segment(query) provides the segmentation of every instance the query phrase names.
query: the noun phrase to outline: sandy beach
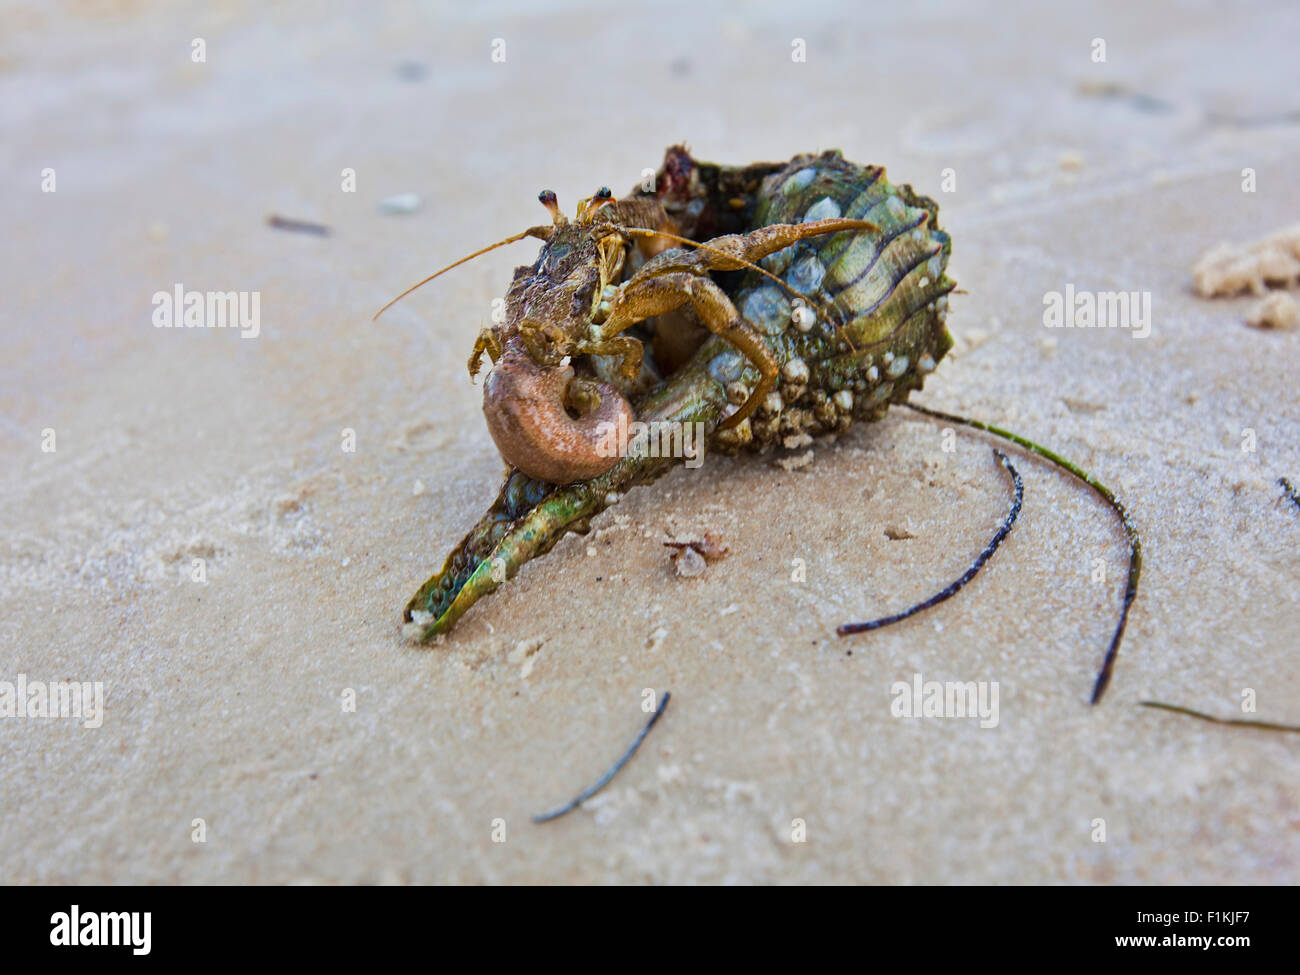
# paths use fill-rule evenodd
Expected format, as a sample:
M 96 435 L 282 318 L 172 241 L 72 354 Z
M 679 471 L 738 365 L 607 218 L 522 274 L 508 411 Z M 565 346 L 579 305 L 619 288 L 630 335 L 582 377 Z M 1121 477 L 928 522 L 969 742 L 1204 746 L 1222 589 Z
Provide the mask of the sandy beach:
M 1277 480 L 1300 482 L 1298 331 L 1246 325 L 1256 295 L 1206 299 L 1193 292 L 1191 266 L 1218 242 L 1245 243 L 1300 221 L 1295 50 L 1300 11 L 1290 4 L 889 4 L 859 15 L 835 3 L 701 5 L 669 1 L 649 7 L 583 3 L 401 6 L 117 3 L 4 5 L 0 35 L 0 215 L 6 242 L 0 286 L 0 682 L 92 682 L 104 691 L 102 719 L 0 717 L 0 859 L 4 883 L 784 883 L 1291 884 L 1300 876 L 1300 738 L 1146 708 L 1153 699 L 1227 717 L 1300 725 L 1299 510 Z M 702 159 L 738 164 L 836 148 L 935 199 L 953 242 L 952 348 L 916 401 L 1006 426 L 1070 456 L 1118 492 L 1142 533 L 1145 572 L 1110 690 L 1096 708 L 1087 700 L 1119 610 L 1128 550 L 1112 512 L 1085 487 L 1044 462 L 1011 450 L 1024 481 L 1024 513 L 998 554 L 959 596 L 898 626 L 841 640 L 836 625 L 901 610 L 959 576 L 1002 521 L 1010 495 L 987 436 L 961 429 L 945 451 L 942 425 L 906 410 L 789 454 L 708 459 L 637 490 L 471 609 L 448 636 L 425 648 L 402 639 L 401 608 L 494 499 L 504 473 L 464 363 L 517 266 L 535 260 L 535 240 L 497 250 L 442 277 L 371 322 L 383 303 L 439 266 L 546 219 L 536 193 L 554 188 L 565 212 L 601 185 L 627 190 L 679 140 Z M 156 327 L 154 295 L 177 289 L 258 294 L 258 329 Z M 1044 296 L 1066 290 L 1148 294 L 1150 328 L 1046 328 Z M 916 680 L 997 685 L 998 719 L 897 717 L 895 685 Z M 629 744 L 665 690 L 673 701 L 632 762 L 593 801 L 553 823 L 530 821 L 595 781 Z M 730 547 L 696 579 L 675 575 L 665 540 L 710 531 Z M 271 215 L 328 227 L 326 235 L 270 227 Z

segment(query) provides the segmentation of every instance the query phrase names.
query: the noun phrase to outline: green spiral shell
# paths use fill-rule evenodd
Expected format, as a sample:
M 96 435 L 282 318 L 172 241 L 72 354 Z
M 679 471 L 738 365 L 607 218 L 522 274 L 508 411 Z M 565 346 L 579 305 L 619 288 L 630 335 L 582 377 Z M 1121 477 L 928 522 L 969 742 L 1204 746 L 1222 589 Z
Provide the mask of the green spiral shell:
M 878 230 L 834 234 L 797 243 L 759 262 L 788 287 L 750 270 L 729 293 L 740 314 L 762 334 L 783 367 L 778 400 L 769 396 L 749 427 L 721 437 L 721 447 L 762 447 L 793 433 L 815 434 L 845 429 L 854 419 L 874 420 L 918 387 L 953 344 L 946 327 L 947 296 L 956 284 L 945 274 L 952 241 L 937 225 L 938 205 L 907 187 L 891 185 L 880 166 L 857 166 L 833 150 L 817 156 L 803 155 L 761 177 L 751 195 L 743 193 L 744 180 L 721 167 L 708 167 L 693 195 L 704 202 L 691 219 L 707 226 L 720 224 L 709 208 L 724 207 L 753 214 L 737 232 L 769 225 L 842 217 L 871 221 Z M 709 372 L 724 385 L 739 381 L 752 389 L 759 372 L 739 353 L 727 346 L 713 351 Z M 802 329 L 794 316 L 801 300 L 816 318 L 805 312 Z M 742 195 L 719 199 L 739 187 Z

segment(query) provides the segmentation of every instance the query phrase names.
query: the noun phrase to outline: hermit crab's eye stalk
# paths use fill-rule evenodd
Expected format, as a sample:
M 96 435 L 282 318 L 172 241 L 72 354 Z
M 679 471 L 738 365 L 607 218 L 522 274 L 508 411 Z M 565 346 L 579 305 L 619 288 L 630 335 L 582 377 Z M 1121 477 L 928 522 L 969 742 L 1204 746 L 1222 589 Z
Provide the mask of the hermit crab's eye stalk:
M 608 204 L 616 202 L 611 189 L 606 185 L 597 190 L 594 195 L 581 201 L 578 208 L 578 220 L 591 220 L 597 212 Z
M 558 226 L 565 222 L 565 218 L 559 209 L 557 197 L 554 191 L 548 189 L 540 192 L 538 198 L 551 215 L 554 224 Z

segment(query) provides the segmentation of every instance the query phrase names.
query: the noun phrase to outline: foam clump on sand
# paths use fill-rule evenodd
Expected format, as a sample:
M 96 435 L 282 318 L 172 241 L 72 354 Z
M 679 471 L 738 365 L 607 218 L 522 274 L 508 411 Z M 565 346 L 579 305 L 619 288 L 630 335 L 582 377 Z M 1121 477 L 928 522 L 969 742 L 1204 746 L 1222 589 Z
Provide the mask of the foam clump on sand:
M 1251 308 L 1247 314 L 1246 323 L 1258 328 L 1271 329 L 1293 329 L 1300 320 L 1300 306 L 1289 293 L 1278 291 L 1270 294 Z
M 1300 224 L 1296 224 L 1246 245 L 1220 243 L 1202 256 L 1192 268 L 1194 288 L 1199 295 L 1207 298 L 1234 295 L 1247 290 L 1257 295 L 1264 295 L 1267 286 L 1289 286 L 1300 280 Z
M 435 621 L 433 613 L 416 609 L 411 612 L 411 620 L 402 626 L 402 637 L 411 643 L 418 643 L 422 641 L 426 628 Z

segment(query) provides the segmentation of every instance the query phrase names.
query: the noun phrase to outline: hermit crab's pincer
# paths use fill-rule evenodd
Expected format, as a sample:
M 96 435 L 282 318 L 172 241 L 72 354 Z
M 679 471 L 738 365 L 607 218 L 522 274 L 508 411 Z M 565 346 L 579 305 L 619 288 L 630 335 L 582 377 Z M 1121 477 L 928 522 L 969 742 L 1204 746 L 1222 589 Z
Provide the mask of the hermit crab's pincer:
M 582 482 L 558 485 L 528 476 L 521 470 L 512 470 L 492 506 L 447 557 L 441 570 L 429 579 L 407 604 L 403 615 L 408 635 L 423 642 L 448 631 L 471 605 L 512 578 L 526 562 L 549 551 L 567 532 L 582 529 L 591 519 L 620 498 L 631 487 L 652 482 L 678 462 L 670 457 L 629 456 L 614 457 L 608 470 Z M 707 368 L 727 347 L 722 339 L 713 339 L 693 364 L 637 402 L 639 417 L 645 422 L 680 425 L 703 423 L 710 432 L 715 429 L 727 400 L 724 386 Z
M 518 337 L 509 340 L 484 382 L 483 409 L 490 434 L 504 460 L 532 478 L 558 485 L 587 480 L 607 471 L 616 463 L 617 453 L 610 449 L 609 431 L 634 420 L 631 406 L 615 388 L 607 383 L 587 382 L 587 392 L 598 397 L 600 403 L 584 415 L 571 417 L 565 401 L 575 370 L 566 363 L 553 368 L 536 364 Z

